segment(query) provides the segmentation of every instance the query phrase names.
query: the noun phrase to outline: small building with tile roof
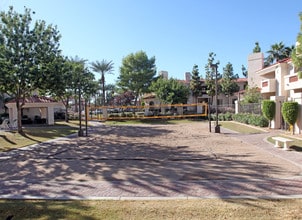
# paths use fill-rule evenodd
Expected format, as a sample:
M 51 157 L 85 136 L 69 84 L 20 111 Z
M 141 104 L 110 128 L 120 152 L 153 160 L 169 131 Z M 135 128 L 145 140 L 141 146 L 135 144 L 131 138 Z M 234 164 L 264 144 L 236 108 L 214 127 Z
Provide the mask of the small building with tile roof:
M 21 110 L 22 113 L 21 113 L 23 120 L 24 123 L 41 123 L 51 125 L 55 124 L 54 123 L 54 112 L 56 108 L 62 108 L 64 107 L 63 103 L 59 102 L 56 101 L 48 97 L 34 95 L 28 98 L 25 98 L 24 103 Z M 17 112 L 16 101 L 12 100 L 5 104 L 8 109 L 10 123 L 17 119 Z

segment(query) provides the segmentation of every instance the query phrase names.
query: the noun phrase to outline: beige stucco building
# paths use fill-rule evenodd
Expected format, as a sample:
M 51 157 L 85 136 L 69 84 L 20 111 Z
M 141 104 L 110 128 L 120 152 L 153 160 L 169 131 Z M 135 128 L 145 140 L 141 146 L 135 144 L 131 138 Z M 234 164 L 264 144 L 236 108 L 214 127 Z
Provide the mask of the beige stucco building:
M 274 120 L 272 121 L 271 128 L 279 129 L 284 126 L 284 122 L 282 118 L 281 110 L 283 102 L 288 101 L 296 101 L 299 105 L 299 114 L 298 119 L 295 125 L 295 134 L 301 134 L 302 126 L 302 79 L 299 79 L 298 74 L 297 75 L 298 70 L 294 66 L 291 59 L 282 60 L 270 66 L 264 68 L 264 58 L 263 53 L 255 53 L 248 56 L 248 81 L 250 87 L 257 87 L 261 89 L 261 93 L 264 99 L 269 99 L 275 101 L 276 105 L 276 112 Z
M 26 121 L 34 123 L 36 119 L 36 121 L 42 122 L 49 125 L 53 125 L 54 123 L 54 112 L 56 108 L 62 108 L 64 107 L 62 103 L 58 102 L 46 97 L 39 97 L 34 95 L 34 96 L 25 99 L 25 103 L 22 107 L 22 116 L 25 117 L 26 115 Z M 13 124 L 13 123 L 17 118 L 17 111 L 16 102 L 13 100 L 5 104 L 8 109 L 10 123 Z M 25 118 L 24 121 L 25 123 Z
M 239 87 L 239 92 L 235 93 L 231 96 L 227 96 L 224 94 L 219 94 L 217 98 L 217 102 L 216 104 L 216 99 L 210 100 L 213 97 L 211 97 L 206 93 L 207 87 L 205 81 L 205 79 L 201 79 L 202 85 L 202 93 L 199 97 L 194 97 L 191 93 L 188 98 L 187 104 L 206 103 L 210 101 L 212 108 L 215 108 L 217 104 L 220 108 L 226 107 L 224 108 L 235 108 L 235 101 L 240 99 L 240 92 L 244 91 L 248 83 L 248 79 L 246 78 L 238 78 L 240 79 L 236 79 L 236 82 Z M 160 105 L 160 101 L 153 92 L 148 94 L 145 94 L 142 98 L 146 105 Z M 178 80 L 182 83 L 189 87 L 190 85 L 191 77 L 191 73 L 189 72 L 185 72 L 184 75 L 184 80 Z M 168 79 L 168 72 L 166 71 L 160 71 L 159 74 L 160 75 L 167 79 Z

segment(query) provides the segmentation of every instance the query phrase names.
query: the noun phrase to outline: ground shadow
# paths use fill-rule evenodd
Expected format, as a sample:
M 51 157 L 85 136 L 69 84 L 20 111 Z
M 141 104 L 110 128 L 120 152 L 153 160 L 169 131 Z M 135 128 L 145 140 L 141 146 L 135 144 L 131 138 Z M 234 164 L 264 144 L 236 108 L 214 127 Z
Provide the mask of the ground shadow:
M 290 149 L 298 152 L 302 152 L 302 147 L 300 146 L 292 145 L 291 147 L 290 145 Z
M 2 210 L 0 213 L 0 219 L 13 219 L 11 220 L 18 219 L 38 219 L 42 218 L 49 219 L 80 219 L 78 218 L 90 220 L 95 219 L 86 213 L 93 212 L 92 208 L 79 201 L 74 201 L 70 202 L 66 201 L 38 201 L 24 200 L 20 201 L 16 200 L 8 200 L 2 201 L 0 199 L 0 210 Z M 79 211 L 83 209 L 85 211 Z
M 10 144 L 16 145 L 16 143 L 8 138 L 6 135 L 0 135 L 0 137 L 4 139 L 4 140 Z
M 76 197 L 81 198 L 83 191 L 95 197 L 106 197 L 110 196 L 123 197 L 142 195 L 153 197 L 158 196 L 193 197 L 197 196 L 204 197 L 213 195 L 223 198 L 230 196 L 263 195 L 263 192 L 286 195 L 295 191 L 300 182 L 290 179 L 291 184 L 272 177 L 285 177 L 297 175 L 298 170 L 293 166 L 285 169 L 281 164 L 282 160 L 271 155 L 261 156 L 252 146 L 230 137 L 226 137 L 222 134 L 210 134 L 203 128 L 195 129 L 190 132 L 185 132 L 189 127 L 180 124 L 181 128 L 178 132 L 172 129 L 174 125 L 164 126 L 160 125 L 148 126 L 102 126 L 90 128 L 89 137 L 79 137 L 65 138 L 52 142 L 43 143 L 36 147 L 19 150 L 5 158 L 0 160 L 0 194 L 23 199 L 27 194 L 52 199 Z

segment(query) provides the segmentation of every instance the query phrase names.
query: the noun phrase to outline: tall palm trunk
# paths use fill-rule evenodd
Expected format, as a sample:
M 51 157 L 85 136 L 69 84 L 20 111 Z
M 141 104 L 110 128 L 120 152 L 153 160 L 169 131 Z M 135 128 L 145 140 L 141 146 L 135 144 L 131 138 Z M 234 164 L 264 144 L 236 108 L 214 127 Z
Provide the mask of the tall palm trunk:
M 104 74 L 103 72 L 101 77 L 102 87 L 102 97 L 103 105 L 105 106 L 106 105 L 105 98 L 105 79 Z

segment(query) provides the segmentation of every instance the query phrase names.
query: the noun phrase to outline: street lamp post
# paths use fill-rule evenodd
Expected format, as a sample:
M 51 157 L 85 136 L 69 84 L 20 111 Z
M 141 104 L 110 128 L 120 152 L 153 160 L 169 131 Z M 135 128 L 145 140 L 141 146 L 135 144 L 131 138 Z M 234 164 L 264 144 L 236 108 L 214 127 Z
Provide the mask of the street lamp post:
M 209 127 L 209 132 L 211 132 L 211 111 L 210 102 L 210 98 L 208 98 L 208 113 Z
M 217 71 L 218 67 L 218 63 L 214 64 L 211 64 L 210 66 L 211 68 L 215 68 L 215 94 L 216 110 L 216 120 L 215 133 L 220 133 L 220 127 L 218 123 L 218 81 L 217 77 L 218 73 Z
M 80 82 L 78 85 L 78 94 L 79 98 L 78 96 L 79 105 L 78 103 L 79 107 L 79 127 L 78 136 L 81 137 L 83 136 L 82 124 L 82 120 L 81 115 L 82 117 L 81 112 L 81 107 L 82 109 L 81 104 L 81 91 Z

